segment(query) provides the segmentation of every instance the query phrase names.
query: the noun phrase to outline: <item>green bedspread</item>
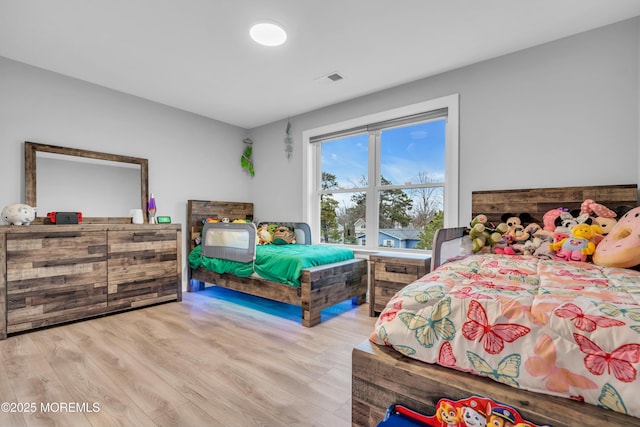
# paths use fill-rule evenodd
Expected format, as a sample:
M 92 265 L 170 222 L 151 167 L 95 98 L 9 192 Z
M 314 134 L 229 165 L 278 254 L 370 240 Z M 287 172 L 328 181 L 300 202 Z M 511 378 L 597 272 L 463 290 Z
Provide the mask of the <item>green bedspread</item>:
M 288 245 L 257 245 L 256 250 L 256 258 L 255 263 L 243 263 L 215 258 L 208 258 L 201 255 L 201 247 L 197 246 L 190 253 L 188 259 L 191 268 L 202 267 L 217 273 L 230 273 L 240 277 L 249 277 L 255 271 L 261 278 L 294 286 L 300 286 L 300 277 L 302 269 L 352 259 L 354 255 L 352 249 L 322 245 L 304 245 L 290 244 Z

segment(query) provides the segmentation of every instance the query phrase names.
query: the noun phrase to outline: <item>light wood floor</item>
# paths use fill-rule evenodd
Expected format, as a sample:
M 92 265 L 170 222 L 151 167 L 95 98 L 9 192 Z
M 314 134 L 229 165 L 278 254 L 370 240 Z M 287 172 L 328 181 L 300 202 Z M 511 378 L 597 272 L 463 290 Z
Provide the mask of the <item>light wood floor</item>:
M 354 306 L 346 302 L 323 312 L 322 323 L 312 328 L 301 327 L 299 308 L 241 295 L 224 289 L 208 288 L 200 293 L 184 293 L 182 302 L 166 304 L 14 336 L 0 342 L 0 402 L 10 402 L 9 413 L 5 404 L 0 410 L 0 426 L 92 426 L 190 426 L 350 426 L 351 398 L 351 349 L 367 338 L 376 320 L 368 316 L 368 305 Z

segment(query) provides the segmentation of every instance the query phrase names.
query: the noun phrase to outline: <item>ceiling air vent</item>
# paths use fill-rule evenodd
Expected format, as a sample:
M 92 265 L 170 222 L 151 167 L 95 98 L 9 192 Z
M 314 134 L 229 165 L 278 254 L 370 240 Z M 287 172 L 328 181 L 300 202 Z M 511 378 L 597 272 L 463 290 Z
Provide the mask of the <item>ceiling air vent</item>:
M 314 81 L 320 84 L 325 85 L 329 85 L 333 83 L 338 82 L 344 79 L 345 77 L 337 71 L 333 71 L 318 77 L 314 78 Z

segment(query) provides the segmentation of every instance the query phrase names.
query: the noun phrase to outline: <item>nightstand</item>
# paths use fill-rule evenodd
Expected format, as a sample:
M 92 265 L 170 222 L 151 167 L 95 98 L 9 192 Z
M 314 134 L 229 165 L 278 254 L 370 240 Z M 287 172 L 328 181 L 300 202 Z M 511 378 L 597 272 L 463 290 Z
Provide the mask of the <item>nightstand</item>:
M 378 313 L 382 311 L 388 302 L 393 296 L 398 291 L 408 284 L 423 276 L 430 271 L 431 256 L 423 254 L 409 254 L 399 253 L 397 254 L 378 254 L 370 256 L 370 283 L 371 287 L 369 293 L 370 316 L 374 317 Z

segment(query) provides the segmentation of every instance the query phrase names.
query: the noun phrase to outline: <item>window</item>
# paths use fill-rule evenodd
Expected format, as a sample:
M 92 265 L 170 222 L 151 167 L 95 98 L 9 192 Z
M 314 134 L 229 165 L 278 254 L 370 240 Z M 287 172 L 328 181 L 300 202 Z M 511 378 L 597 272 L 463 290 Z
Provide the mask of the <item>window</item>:
M 457 186 L 458 118 L 458 96 L 447 97 L 303 132 L 307 171 L 305 175 L 305 218 L 312 228 L 314 241 L 359 246 L 367 248 L 429 249 L 436 228 L 456 225 L 458 214 Z

